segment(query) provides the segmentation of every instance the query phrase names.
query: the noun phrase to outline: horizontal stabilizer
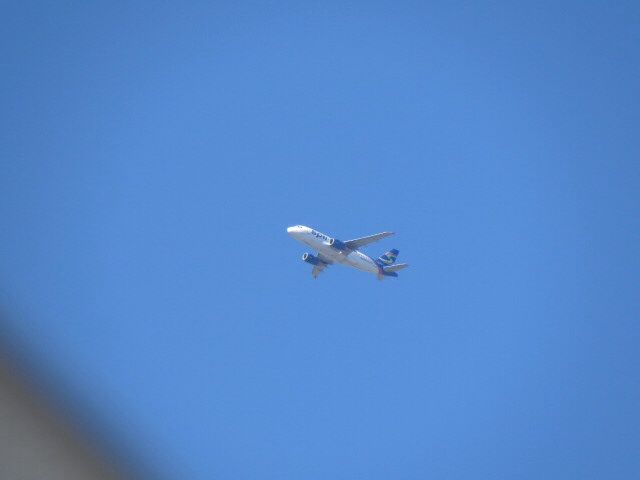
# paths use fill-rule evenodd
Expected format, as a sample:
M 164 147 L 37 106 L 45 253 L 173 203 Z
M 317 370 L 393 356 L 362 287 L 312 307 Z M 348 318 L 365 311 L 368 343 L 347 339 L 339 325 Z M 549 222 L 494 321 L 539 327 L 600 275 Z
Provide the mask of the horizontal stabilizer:
M 405 268 L 409 266 L 409 264 L 405 263 L 400 263 L 402 264 L 397 264 L 383 267 L 384 272 L 395 272 Z

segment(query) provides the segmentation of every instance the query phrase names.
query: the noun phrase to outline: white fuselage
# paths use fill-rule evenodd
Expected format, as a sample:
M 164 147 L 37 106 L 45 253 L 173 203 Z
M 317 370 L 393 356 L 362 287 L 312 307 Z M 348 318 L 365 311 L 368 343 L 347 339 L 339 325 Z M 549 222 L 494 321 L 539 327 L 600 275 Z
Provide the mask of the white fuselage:
M 303 226 L 294 226 L 287 229 L 287 233 L 296 240 L 306 245 L 320 253 L 334 263 L 338 263 L 352 267 L 362 271 L 378 274 L 381 269 L 371 257 L 357 250 L 349 250 L 341 251 L 329 245 L 330 237 L 309 227 Z

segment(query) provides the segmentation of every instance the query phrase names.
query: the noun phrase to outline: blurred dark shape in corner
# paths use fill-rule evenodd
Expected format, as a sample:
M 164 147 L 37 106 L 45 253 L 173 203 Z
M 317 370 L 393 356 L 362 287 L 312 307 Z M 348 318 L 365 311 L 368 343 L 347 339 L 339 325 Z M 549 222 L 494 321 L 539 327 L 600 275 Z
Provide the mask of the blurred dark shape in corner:
M 5 312 L 0 312 L 0 480 L 94 480 L 150 479 L 159 478 L 138 468 L 132 468 L 131 458 L 126 458 L 131 452 L 114 451 L 112 446 L 117 443 L 112 441 L 110 445 L 93 432 L 89 433 L 79 428 L 68 408 L 61 408 L 54 398 L 55 393 L 38 381 L 40 376 L 48 374 L 40 368 L 34 370 L 29 355 L 19 350 L 20 341 L 7 333 L 9 329 Z
M 83 438 L 52 411 L 42 398 L 38 398 L 20 377 L 19 372 L 10 365 L 6 358 L 1 358 L 0 366 L 0 479 L 48 479 L 53 480 L 96 479 L 116 479 L 129 478 L 100 456 L 99 452 L 93 450 Z

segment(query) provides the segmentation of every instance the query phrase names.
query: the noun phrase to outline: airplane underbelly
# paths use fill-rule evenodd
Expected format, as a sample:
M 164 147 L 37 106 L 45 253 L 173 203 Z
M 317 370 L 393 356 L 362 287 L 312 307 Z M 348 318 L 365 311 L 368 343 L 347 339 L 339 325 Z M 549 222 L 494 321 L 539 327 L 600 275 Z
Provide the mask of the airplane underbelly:
M 359 256 L 357 253 L 354 252 L 350 254 L 345 258 L 346 262 L 353 267 L 361 270 L 373 272 L 377 272 L 377 268 L 365 259 Z
M 316 244 L 314 246 L 318 252 L 322 253 L 323 255 L 337 263 L 347 265 L 360 270 L 376 273 L 378 270 L 376 266 L 360 256 L 356 252 L 352 252 L 346 255 L 325 244 Z
M 344 263 L 346 257 L 338 251 L 327 245 L 322 244 L 315 246 L 316 250 L 321 253 L 325 256 L 336 262 L 340 263 Z

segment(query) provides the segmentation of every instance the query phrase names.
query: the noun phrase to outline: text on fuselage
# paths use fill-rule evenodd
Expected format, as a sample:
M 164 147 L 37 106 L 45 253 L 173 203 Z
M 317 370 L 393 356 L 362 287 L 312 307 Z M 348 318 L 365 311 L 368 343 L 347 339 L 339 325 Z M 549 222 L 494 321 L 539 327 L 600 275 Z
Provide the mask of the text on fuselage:
M 323 234 L 314 230 L 311 230 L 311 234 L 316 237 L 319 238 L 324 239 L 322 240 L 328 241 L 329 239 L 330 238 Z

